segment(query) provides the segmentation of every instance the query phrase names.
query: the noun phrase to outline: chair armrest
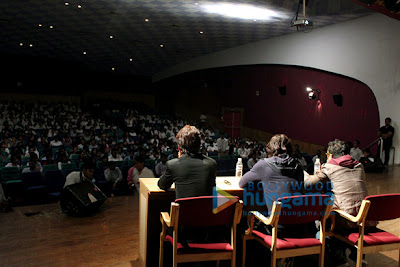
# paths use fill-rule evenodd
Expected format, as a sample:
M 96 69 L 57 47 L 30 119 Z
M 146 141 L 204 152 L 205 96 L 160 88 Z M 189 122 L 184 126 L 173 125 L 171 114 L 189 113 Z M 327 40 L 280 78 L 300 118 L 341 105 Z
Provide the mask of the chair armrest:
M 268 218 L 264 216 L 264 215 L 257 211 L 251 211 L 250 210 L 249 215 L 254 215 L 257 219 L 261 221 L 265 224 L 270 226 L 273 221 L 273 216 L 268 217 Z
M 364 223 L 365 219 L 366 219 L 367 215 L 371 202 L 368 200 L 363 200 L 361 204 L 361 206 L 357 215 L 358 216 L 353 216 L 339 209 L 334 210 L 334 212 L 338 213 L 340 215 L 350 221 L 356 223 Z
M 262 222 L 267 225 L 272 225 L 274 228 L 277 224 L 277 222 L 279 218 L 281 209 L 281 202 L 275 201 L 272 208 L 271 215 L 267 218 L 259 212 L 257 211 L 250 211 L 249 213 L 253 215 Z
M 169 227 L 171 227 L 171 221 L 170 216 L 168 212 L 161 212 L 160 215 L 161 213 L 160 219 L 162 224 L 166 224 Z
M 339 209 L 333 211 L 339 214 L 339 215 L 352 222 L 357 223 L 358 221 L 357 217 L 351 215 Z

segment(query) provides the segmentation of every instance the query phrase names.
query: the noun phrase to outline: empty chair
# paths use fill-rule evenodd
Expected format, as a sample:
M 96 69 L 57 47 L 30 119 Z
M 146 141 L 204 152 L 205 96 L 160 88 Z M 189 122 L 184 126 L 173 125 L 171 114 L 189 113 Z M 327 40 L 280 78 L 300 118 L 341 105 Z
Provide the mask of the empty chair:
M 67 174 L 66 175 L 67 171 L 68 170 L 76 169 L 76 167 L 75 163 L 62 163 L 61 165 L 61 169 L 65 177 Z
M 44 175 L 47 171 L 51 170 L 53 171 L 55 170 L 59 170 L 58 167 L 58 165 L 56 164 L 52 164 L 48 165 L 43 165 L 43 171 Z
M 246 246 L 247 240 L 256 240 L 270 250 L 271 254 L 271 266 L 276 267 L 276 259 L 306 255 L 319 254 L 319 266 L 324 266 L 325 244 L 325 222 L 330 213 L 333 204 L 329 196 L 325 195 L 304 195 L 302 196 L 294 196 L 281 198 L 273 204 L 271 215 L 267 218 L 257 211 L 249 212 L 249 228 L 246 232 L 243 238 L 243 262 L 242 266 L 245 266 L 246 258 Z M 300 231 L 299 234 L 305 234 L 302 236 L 297 235 L 293 237 L 288 234 L 282 238 L 278 238 L 278 224 L 285 225 L 296 225 L 316 222 L 314 221 L 319 220 L 320 232 L 320 238 L 318 239 Z M 253 229 L 255 217 L 264 224 L 272 227 L 272 235 L 265 234 Z
M 202 196 L 204 197 L 183 198 L 171 203 L 170 215 L 168 212 L 161 212 L 161 216 L 162 230 L 160 238 L 160 266 L 163 266 L 164 241 L 168 241 L 172 244 L 173 250 L 173 266 L 176 267 L 178 263 L 189 262 L 211 261 L 230 260 L 232 267 L 236 266 L 236 226 L 240 221 L 242 212 L 243 204 L 236 196 L 223 205 L 225 208 L 216 213 L 212 208 L 214 202 L 223 201 L 225 197 Z M 230 242 L 222 241 L 218 243 L 188 243 L 188 247 L 184 247 L 181 243 L 178 243 L 178 234 L 180 227 L 186 227 L 197 228 L 219 226 L 224 226 L 228 224 L 231 228 L 231 238 Z M 166 235 L 167 227 L 173 227 L 173 237 Z
M 45 173 L 45 186 L 46 184 L 48 194 L 52 196 L 57 197 L 60 195 L 63 188 L 66 180 L 64 176 L 60 170 L 50 170 Z
M 30 199 L 35 201 L 38 200 L 43 200 L 45 195 L 46 197 L 47 195 L 47 191 L 43 176 L 40 172 L 29 172 L 25 173 L 22 173 L 21 178 L 22 176 L 22 181 L 27 199 Z
M 20 177 L 20 169 L 17 167 L 5 167 L 1 169 L 1 183 L 6 184 L 17 183 L 21 183 L 22 181 Z
M 400 238 L 397 236 L 375 227 L 366 231 L 365 227 L 365 223 L 369 221 L 382 221 L 400 218 L 400 208 L 398 204 L 400 203 L 400 194 L 385 194 L 381 195 L 374 195 L 366 197 L 363 201 L 357 216 L 353 216 L 341 210 L 334 210 L 334 212 L 352 222 L 357 223 L 359 227 L 358 232 L 351 233 L 347 235 L 343 235 L 333 232 L 331 234 L 340 240 L 357 249 L 357 257 L 356 266 L 361 267 L 363 254 L 367 254 L 391 250 L 399 250 L 399 256 L 400 254 Z M 400 265 L 400 258 L 399 260 L 399 267 Z

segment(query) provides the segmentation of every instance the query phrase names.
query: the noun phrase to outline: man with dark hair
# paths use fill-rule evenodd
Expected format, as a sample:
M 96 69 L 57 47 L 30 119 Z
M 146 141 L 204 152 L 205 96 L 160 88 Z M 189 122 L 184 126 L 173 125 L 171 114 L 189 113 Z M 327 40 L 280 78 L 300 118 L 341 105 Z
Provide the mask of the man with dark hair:
M 82 171 L 76 171 L 72 172 L 66 177 L 66 181 L 64 187 L 69 186 L 69 185 L 79 183 L 85 180 L 87 180 L 91 181 L 93 178 L 93 174 L 96 168 L 95 163 L 91 160 L 86 160 L 83 164 L 81 170 Z
M 217 166 L 216 161 L 200 153 L 201 141 L 200 131 L 194 126 L 187 125 L 181 129 L 176 136 L 178 145 L 179 154 L 179 158 L 168 161 L 167 160 L 165 173 L 159 178 L 158 185 L 161 189 L 166 190 L 170 188 L 173 183 L 175 183 L 175 190 L 176 198 L 181 198 L 203 196 L 212 195 L 215 182 Z
M 166 172 L 159 178 L 158 185 L 161 189 L 166 190 L 170 188 L 173 183 L 175 183 L 175 194 L 177 199 L 182 198 L 205 196 L 211 196 L 213 193 L 213 189 L 216 184 L 215 180 L 216 176 L 217 165 L 216 161 L 200 153 L 201 141 L 200 131 L 195 126 L 186 125 L 177 133 L 176 137 L 178 145 L 179 154 L 179 158 L 173 159 L 166 162 Z M 218 242 L 225 232 L 225 228 L 219 228 L 195 229 L 180 227 L 179 241 L 184 247 L 188 247 L 187 243 L 191 243 Z
M 389 117 L 385 119 L 385 125 L 380 128 L 377 135 L 383 139 L 383 144 L 381 144 L 385 155 L 384 165 L 388 165 L 389 161 L 390 154 L 390 150 L 392 146 L 393 137 L 394 133 L 394 129 L 391 125 L 391 118 L 389 118 Z M 379 151 L 380 153 L 380 148 Z M 378 157 L 380 156 L 379 154 Z
M 264 186 L 264 191 L 266 198 L 266 204 L 270 213 L 272 210 L 273 202 L 277 200 L 280 196 L 286 196 L 289 194 L 297 193 L 302 185 L 304 175 L 302 167 L 296 158 L 292 158 L 292 147 L 290 139 L 285 134 L 277 134 L 271 138 L 266 147 L 266 150 L 269 157 L 258 161 L 249 172 L 243 175 L 239 182 L 239 186 L 243 188 L 247 187 L 248 183 L 262 181 Z

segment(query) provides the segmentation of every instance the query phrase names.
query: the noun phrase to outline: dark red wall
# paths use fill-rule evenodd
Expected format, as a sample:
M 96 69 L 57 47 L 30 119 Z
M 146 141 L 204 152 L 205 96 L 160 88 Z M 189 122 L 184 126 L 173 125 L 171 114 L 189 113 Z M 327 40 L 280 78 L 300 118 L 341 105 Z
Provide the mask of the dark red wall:
M 346 141 L 360 139 L 362 148 L 377 138 L 377 130 L 379 126 L 379 112 L 375 97 L 369 87 L 357 80 L 323 71 L 295 66 L 269 65 L 252 65 L 221 68 L 198 71 L 184 74 L 168 79 L 168 84 L 173 84 L 175 88 L 183 86 L 187 91 L 192 88 L 190 84 L 196 85 L 207 82 L 209 89 L 215 90 L 221 106 L 232 107 L 244 107 L 244 126 L 261 130 L 271 133 L 285 133 L 291 138 L 316 144 L 325 145 L 336 138 Z M 309 100 L 306 86 L 321 89 L 320 102 Z M 341 93 L 343 97 L 343 104 L 340 108 L 334 104 L 332 95 Z M 203 98 L 187 99 L 188 102 L 199 102 L 206 106 L 209 100 L 205 94 Z M 286 84 L 287 92 L 285 96 L 280 95 L 278 87 Z M 259 91 L 259 96 L 256 96 L 256 91 Z
M 223 105 L 234 107 L 244 107 L 244 125 L 248 127 L 262 130 L 272 133 L 285 133 L 291 138 L 316 144 L 325 145 L 336 138 L 344 140 L 360 139 L 362 148 L 377 138 L 376 134 L 379 127 L 379 113 L 375 96 L 368 86 L 356 80 L 326 72 L 313 69 L 291 66 L 262 66 L 258 65 L 232 68 L 224 78 L 232 80 L 231 88 L 223 88 Z M 320 101 L 308 100 L 307 86 L 320 89 Z M 334 104 L 332 95 L 341 93 L 343 97 L 343 104 L 340 108 Z M 287 92 L 285 96 L 280 95 L 278 87 L 286 84 Z M 255 96 L 258 89 L 260 96 Z

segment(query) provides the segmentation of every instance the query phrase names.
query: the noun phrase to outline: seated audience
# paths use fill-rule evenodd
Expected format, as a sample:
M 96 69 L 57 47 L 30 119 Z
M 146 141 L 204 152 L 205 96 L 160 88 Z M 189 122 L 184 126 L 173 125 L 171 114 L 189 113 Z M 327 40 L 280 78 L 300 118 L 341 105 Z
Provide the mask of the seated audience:
M 382 171 L 386 168 L 385 167 L 383 163 L 379 157 L 374 157 L 371 153 L 370 149 L 368 148 L 363 150 L 363 157 L 360 158 L 360 163 L 362 163 L 364 167 L 365 172 L 370 172 L 375 173 L 384 172 Z
M 122 181 L 122 179 L 123 179 L 121 170 L 116 166 L 115 161 L 110 161 L 108 165 L 108 167 L 104 172 L 105 178 L 107 181 L 109 186 L 110 192 L 109 192 L 112 197 L 114 196 L 114 192 L 116 189 L 118 183 Z
M 257 158 L 257 154 L 258 153 L 254 152 L 250 155 L 250 159 L 247 161 L 247 165 L 249 169 L 252 169 L 257 162 L 258 161 Z
M 165 173 L 166 168 L 167 156 L 164 154 L 162 154 L 161 157 L 161 161 L 157 164 L 155 168 L 156 176 L 159 177 L 163 174 Z
M 108 158 L 109 163 L 111 161 L 121 161 L 123 160 L 120 154 L 118 154 L 118 150 L 114 148 L 113 150 L 112 148 L 111 154 Z
M 139 190 L 140 190 L 139 178 L 153 178 L 155 177 L 153 171 L 144 166 L 145 159 L 141 156 L 137 156 L 135 159 L 135 166 L 131 167 L 128 172 L 128 176 L 127 179 L 128 185 L 134 185 L 137 191 L 140 192 Z
M 353 142 L 353 146 L 350 150 L 350 156 L 355 159 L 358 160 L 363 156 L 363 152 L 362 151 L 359 147 L 360 141 L 358 140 L 354 140 Z
M 66 181 L 64 185 L 64 187 L 74 184 L 79 183 L 86 180 L 91 181 L 92 181 L 93 177 L 93 174 L 96 168 L 95 164 L 90 160 L 86 160 L 82 166 L 81 171 L 76 171 L 72 172 L 66 177 Z

